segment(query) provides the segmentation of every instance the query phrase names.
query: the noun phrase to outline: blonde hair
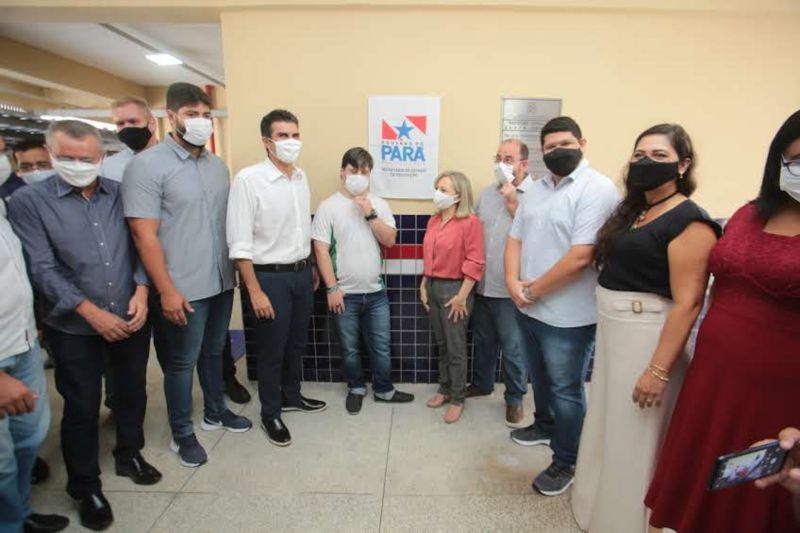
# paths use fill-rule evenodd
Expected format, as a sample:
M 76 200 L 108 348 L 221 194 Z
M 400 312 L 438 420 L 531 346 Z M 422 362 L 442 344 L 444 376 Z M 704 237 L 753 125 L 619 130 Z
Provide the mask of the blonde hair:
M 147 100 L 137 96 L 127 95 L 115 100 L 110 107 L 113 112 L 115 109 L 131 104 L 137 105 L 145 114 L 145 115 L 148 120 L 153 117 Z
M 474 214 L 472 188 L 469 180 L 463 173 L 456 171 L 445 171 L 438 176 L 433 187 L 437 187 L 440 181 L 444 178 L 450 178 L 455 192 L 459 199 L 456 210 L 455 218 L 465 218 Z

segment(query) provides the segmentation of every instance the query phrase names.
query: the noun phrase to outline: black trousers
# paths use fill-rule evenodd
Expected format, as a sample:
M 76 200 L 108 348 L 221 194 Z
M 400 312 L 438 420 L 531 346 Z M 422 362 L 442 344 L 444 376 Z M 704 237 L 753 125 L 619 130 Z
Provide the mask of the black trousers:
M 57 390 L 65 400 L 61 428 L 61 445 L 68 476 L 67 493 L 78 500 L 87 497 L 101 489 L 99 461 L 98 422 L 104 366 L 108 364 L 115 378 L 112 404 L 116 425 L 116 445 L 113 451 L 115 458 L 124 460 L 133 456 L 144 447 L 143 425 L 146 408 L 146 372 L 149 353 L 150 327 L 148 322 L 142 329 L 123 341 L 109 343 L 97 335 L 74 335 L 50 328 L 48 334 L 56 363 L 55 378 Z

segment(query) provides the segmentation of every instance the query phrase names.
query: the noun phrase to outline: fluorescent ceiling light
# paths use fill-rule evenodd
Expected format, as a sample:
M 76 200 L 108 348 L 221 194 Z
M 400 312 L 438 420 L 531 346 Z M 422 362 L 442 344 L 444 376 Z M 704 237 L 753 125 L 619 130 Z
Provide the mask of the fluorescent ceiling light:
M 75 120 L 83 122 L 91 125 L 98 129 L 110 131 L 116 131 L 116 125 L 105 122 L 92 120 L 84 118 L 67 116 L 41 115 L 39 118 L 43 120 L 50 121 L 71 120 Z
M 181 65 L 183 62 L 179 59 L 169 54 L 163 53 L 155 53 L 151 54 L 146 54 L 146 58 L 160 66 L 170 66 Z

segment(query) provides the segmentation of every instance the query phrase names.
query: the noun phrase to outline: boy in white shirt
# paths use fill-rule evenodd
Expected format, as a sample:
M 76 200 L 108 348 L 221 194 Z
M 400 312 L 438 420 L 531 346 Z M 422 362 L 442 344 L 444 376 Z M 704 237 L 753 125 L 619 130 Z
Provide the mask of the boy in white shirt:
M 313 221 L 311 231 L 318 269 L 327 288 L 327 300 L 341 344 L 344 376 L 348 385 L 346 408 L 350 414 L 358 414 L 367 391 L 361 364 L 360 341 L 362 337 L 369 353 L 373 382 L 374 398 L 376 402 L 405 403 L 413 401 L 414 395 L 395 390 L 391 382 L 390 341 L 390 315 L 388 299 L 381 275 L 381 245 L 391 248 L 395 243 L 397 232 L 395 221 L 387 202 L 369 192 L 369 178 L 373 165 L 373 158 L 364 148 L 352 148 L 344 154 L 340 170 L 341 189 L 320 204 Z

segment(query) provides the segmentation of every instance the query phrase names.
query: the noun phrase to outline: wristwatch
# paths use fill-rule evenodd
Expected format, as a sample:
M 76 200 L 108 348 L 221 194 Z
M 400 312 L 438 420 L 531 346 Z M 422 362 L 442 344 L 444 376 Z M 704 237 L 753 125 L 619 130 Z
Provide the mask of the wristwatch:
M 365 215 L 365 220 L 370 221 L 378 217 L 378 215 L 375 209 L 373 208 L 368 215 Z
M 339 290 L 339 286 L 338 283 L 330 287 L 326 288 L 326 293 L 328 294 L 332 294 L 338 291 Z

